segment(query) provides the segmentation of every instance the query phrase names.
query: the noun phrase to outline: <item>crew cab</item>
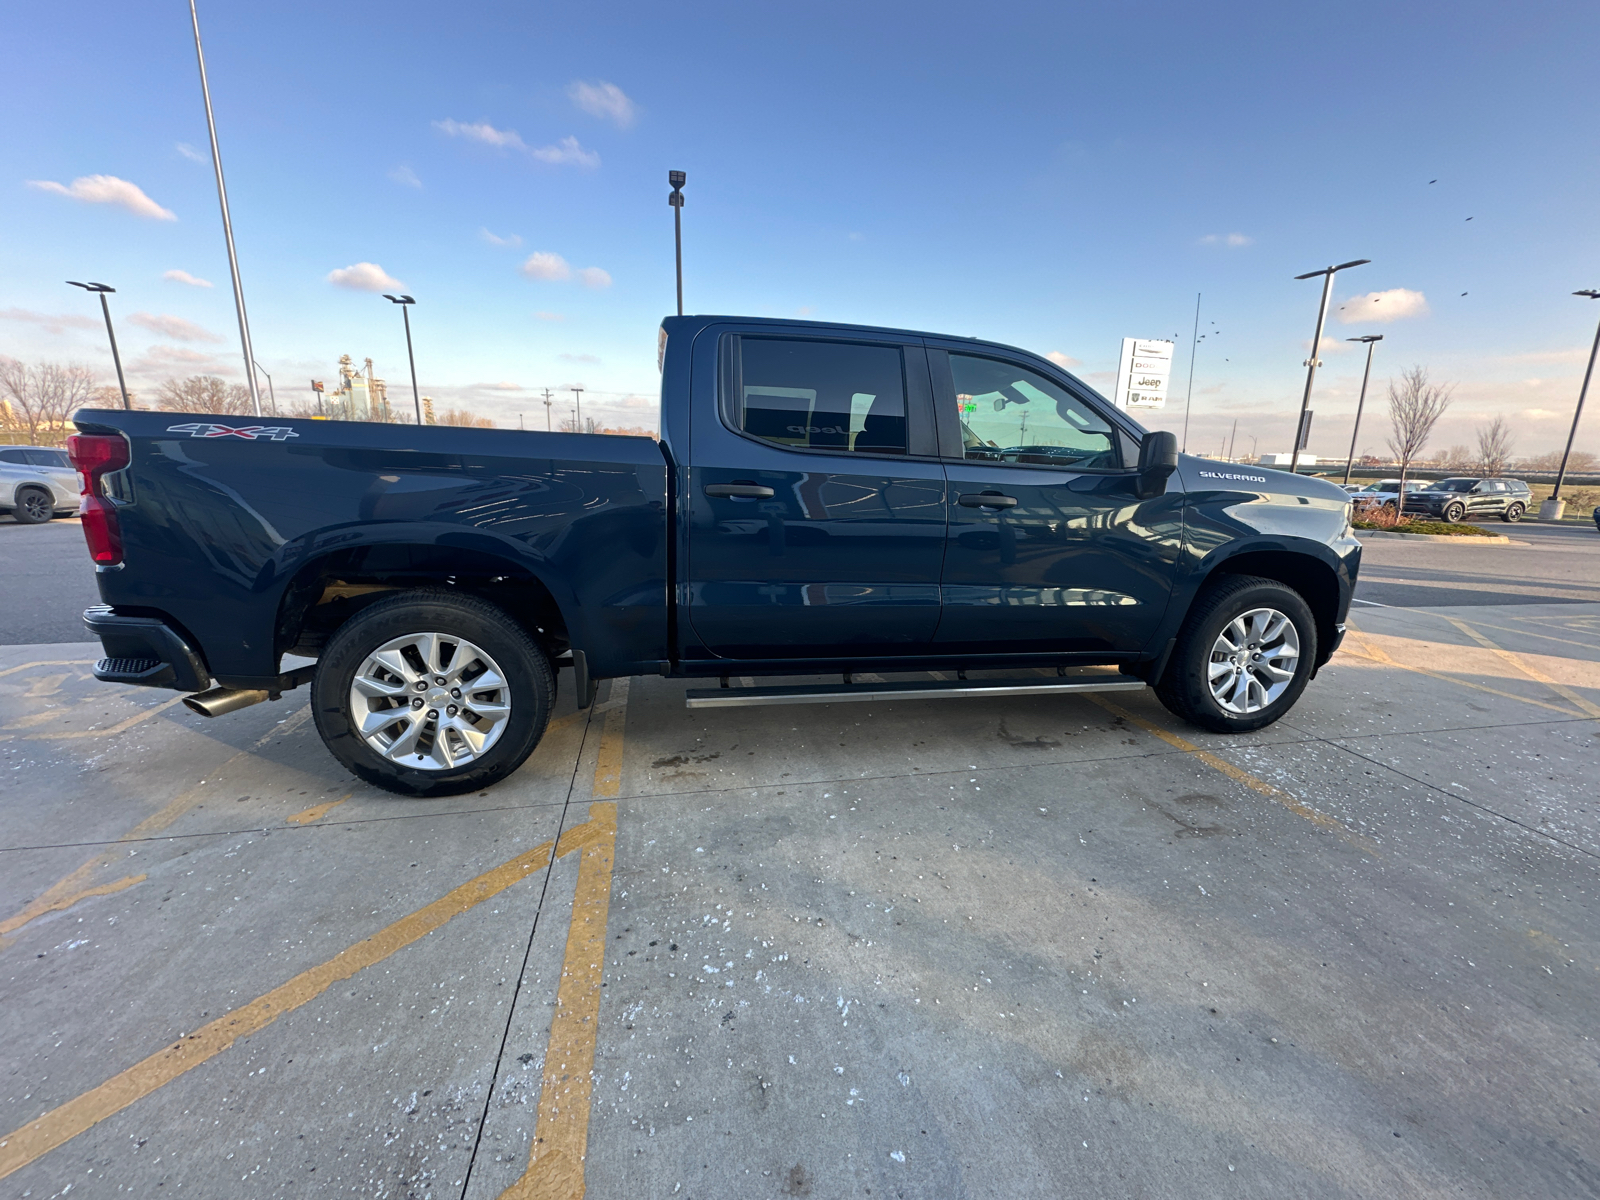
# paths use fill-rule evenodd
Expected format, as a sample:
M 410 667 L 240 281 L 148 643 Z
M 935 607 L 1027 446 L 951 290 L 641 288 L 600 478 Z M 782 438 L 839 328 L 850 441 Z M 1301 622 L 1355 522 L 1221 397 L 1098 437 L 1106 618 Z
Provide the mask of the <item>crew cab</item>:
M 1001 344 L 882 328 L 713 316 L 667 318 L 660 327 L 660 438 L 104 410 L 79 411 L 70 450 L 84 480 L 82 519 L 104 602 L 84 615 L 107 655 L 93 669 L 102 681 L 187 690 L 192 708 L 216 715 L 310 682 L 315 722 L 329 750 L 357 776 L 399 793 L 446 794 L 481 788 L 515 771 L 541 738 L 564 670 L 584 707 L 601 679 L 647 674 L 721 682 L 685 693 L 690 706 L 1152 688 L 1173 713 L 1213 731 L 1255 730 L 1281 717 L 1339 645 L 1360 559 L 1345 492 L 1320 479 L 1181 456 L 1170 432 L 1151 432 L 1050 360 Z M 784 684 L 799 675 L 841 683 Z M 778 681 L 729 687 L 747 675 Z M 286 655 L 316 660 L 285 669 Z

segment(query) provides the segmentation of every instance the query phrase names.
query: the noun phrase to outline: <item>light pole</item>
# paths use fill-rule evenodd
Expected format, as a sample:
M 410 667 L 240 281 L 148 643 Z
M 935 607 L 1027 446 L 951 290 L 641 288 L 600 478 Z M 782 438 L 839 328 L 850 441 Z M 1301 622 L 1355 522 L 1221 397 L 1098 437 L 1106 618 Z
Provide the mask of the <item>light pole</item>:
M 1556 482 L 1550 500 L 1541 505 L 1540 519 L 1561 520 L 1566 505 L 1559 499 L 1573 443 L 1578 427 L 1588 387 L 1593 373 L 1597 352 L 1600 352 L 1600 327 L 1597 327 L 1596 337 L 1592 348 L 1569 435 L 1559 468 Z M 1600 299 L 1600 291 L 1587 289 L 1572 294 L 1592 299 Z M 1546 508 L 1553 510 L 1547 515 Z
M 409 307 L 416 302 L 411 295 L 394 296 L 384 293 L 384 298 L 401 307 L 404 320 L 410 368 L 413 387 L 416 422 L 419 426 L 423 424 L 422 413 L 417 383 L 409 322 Z
M 1297 472 L 1301 446 L 1301 436 L 1305 428 L 1306 413 L 1311 395 L 1316 368 L 1319 364 L 1320 343 L 1330 300 L 1333 277 L 1339 271 L 1370 263 L 1371 260 L 1353 260 L 1338 265 L 1296 276 L 1295 280 L 1304 280 L 1320 276 L 1324 277 L 1324 285 L 1310 355 L 1305 364 L 1308 372 L 1299 418 L 1295 427 L 1294 446 L 1291 462 L 1291 473 Z
M 272 378 L 259 363 L 254 363 L 256 370 L 260 371 L 262 375 L 266 376 L 269 384 L 269 396 L 272 415 L 276 416 L 275 390 L 272 382 Z
M 1201 293 L 1197 293 L 1196 313 L 1192 338 L 1191 353 L 1191 360 L 1185 409 L 1185 416 L 1181 446 L 1182 452 L 1186 453 L 1190 411 L 1192 406 L 1192 390 L 1198 342 L 1198 323 L 1200 312 Z
M 672 191 L 669 196 L 669 205 L 674 208 L 675 245 L 677 296 L 677 316 L 683 316 L 682 258 L 681 251 L 681 211 L 684 204 L 684 197 L 681 190 L 686 182 L 686 173 L 678 170 L 669 170 L 669 181 Z
M 190 0 L 192 22 L 212 155 L 241 339 L 246 375 L 255 416 L 261 415 L 259 392 L 252 367 L 254 360 L 243 291 L 238 265 L 208 83 L 195 0 Z
M 547 432 L 552 431 L 551 416 L 551 407 L 553 403 L 551 390 L 547 388 L 543 390 L 543 403 L 547 410 Z
M 1383 340 L 1383 335 L 1365 335 L 1367 336 L 1345 339 L 1352 342 L 1365 343 L 1368 351 L 1352 438 L 1343 482 L 1348 485 L 1350 477 L 1364 403 L 1365 393 L 1367 389 L 1374 346 L 1377 341 Z
M 131 410 L 131 403 L 126 386 L 106 296 L 116 291 L 113 287 L 97 282 L 82 283 L 71 281 L 65 281 L 69 284 L 99 295 L 125 410 Z
M 581 401 L 581 394 L 585 389 L 582 387 L 573 387 L 569 390 L 572 390 L 575 396 L 575 400 L 574 423 L 575 427 L 574 432 L 582 432 Z

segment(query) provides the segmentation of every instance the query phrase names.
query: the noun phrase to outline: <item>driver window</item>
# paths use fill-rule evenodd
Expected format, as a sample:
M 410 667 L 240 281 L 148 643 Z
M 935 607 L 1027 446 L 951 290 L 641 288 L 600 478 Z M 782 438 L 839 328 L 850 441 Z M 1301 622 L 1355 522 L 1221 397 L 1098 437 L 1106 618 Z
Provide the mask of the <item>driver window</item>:
M 954 353 L 950 355 L 966 459 L 1095 470 L 1118 469 L 1121 464 L 1112 427 L 1084 403 L 1051 380 L 1027 368 L 1000 360 Z

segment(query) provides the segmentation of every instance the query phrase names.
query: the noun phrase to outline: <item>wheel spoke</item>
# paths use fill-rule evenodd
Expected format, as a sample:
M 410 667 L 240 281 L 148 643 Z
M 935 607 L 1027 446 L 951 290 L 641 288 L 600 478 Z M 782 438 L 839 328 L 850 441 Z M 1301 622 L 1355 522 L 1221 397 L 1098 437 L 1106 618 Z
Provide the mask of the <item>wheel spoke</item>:
M 509 715 L 510 708 L 509 704 L 498 702 L 486 702 L 473 698 L 466 707 L 479 716 L 496 723 Z
M 487 667 L 483 672 L 469 680 L 460 682 L 463 689 L 475 693 L 481 691 L 493 691 L 507 686 L 505 680 L 492 668 Z M 478 661 L 482 661 L 481 654 L 475 656 Z
M 1233 670 L 1232 661 L 1224 660 L 1222 661 L 1214 661 L 1208 664 L 1208 677 L 1213 682 L 1226 675 L 1230 675 Z
M 400 722 L 409 724 L 413 719 L 413 711 L 408 707 L 404 708 L 381 709 L 370 711 L 361 716 L 359 729 L 362 737 L 370 737 Z
M 371 699 L 380 699 L 398 697 L 409 690 L 404 682 L 390 682 L 371 675 L 357 675 L 353 681 L 352 687 Z
M 420 714 L 414 714 L 410 726 L 386 747 L 378 747 L 388 758 L 399 761 L 406 757 L 415 755 L 415 748 L 425 724 L 424 720 L 420 718 Z
M 379 664 L 408 682 L 415 682 L 419 677 L 397 648 L 385 648 L 371 656 L 368 666 Z M 358 678 L 369 675 L 365 667 L 358 675 Z
M 1293 670 L 1285 670 L 1272 663 L 1263 662 L 1257 666 L 1257 675 L 1264 675 L 1273 683 L 1287 682 L 1292 679 L 1294 674 Z

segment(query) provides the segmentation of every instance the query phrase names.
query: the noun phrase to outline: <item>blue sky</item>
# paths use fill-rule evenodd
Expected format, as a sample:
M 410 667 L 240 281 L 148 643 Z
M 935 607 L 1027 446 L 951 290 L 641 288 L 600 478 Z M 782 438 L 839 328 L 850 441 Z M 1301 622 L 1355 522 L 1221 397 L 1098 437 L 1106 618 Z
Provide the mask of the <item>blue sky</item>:
M 1121 337 L 1178 337 L 1182 393 L 1197 291 L 1203 299 L 1189 446 L 1211 451 L 1239 420 L 1239 450 L 1288 448 L 1319 286 L 1291 276 L 1349 258 L 1374 262 L 1339 278 L 1334 315 L 1405 313 L 1389 321 L 1332 322 L 1315 400 L 1314 451 L 1343 451 L 1359 385 L 1360 357 L 1342 338 L 1382 332 L 1374 382 L 1417 362 L 1456 388 L 1457 402 L 1435 443 L 1465 442 L 1488 413 L 1513 417 L 1521 453 L 1548 450 L 1563 440 L 1600 306 L 1568 294 L 1600 283 L 1600 172 L 1592 81 L 1600 12 L 1593 4 L 1098 5 L 400 4 L 202 4 L 201 17 L 256 354 L 284 396 L 334 374 L 337 355 L 372 356 L 396 395 L 409 396 L 399 315 L 376 293 L 330 281 L 330 273 L 374 263 L 412 294 L 422 390 L 509 423 L 543 424 L 539 390 L 586 386 L 585 410 L 620 424 L 654 420 L 656 324 L 674 303 L 667 168 L 686 169 L 686 309 L 886 324 L 994 338 L 1075 360 L 1072 369 L 1108 391 Z M 0 354 L 110 365 L 95 307 L 63 279 L 108 281 L 134 387 L 205 369 L 243 378 L 186 5 L 81 4 L 7 6 L 0 28 L 12 64 L 0 81 L 5 127 L 0 202 Z M 1182 399 L 1147 424 L 1181 425 Z M 1381 404 L 1361 446 L 1382 445 Z M 1600 415 L 1578 441 L 1600 451 Z

